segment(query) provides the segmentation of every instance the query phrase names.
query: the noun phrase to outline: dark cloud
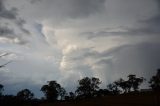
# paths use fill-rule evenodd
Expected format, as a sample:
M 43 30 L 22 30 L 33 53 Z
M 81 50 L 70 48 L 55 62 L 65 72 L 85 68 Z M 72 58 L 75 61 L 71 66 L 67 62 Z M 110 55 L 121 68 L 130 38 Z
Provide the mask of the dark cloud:
M 30 31 L 25 28 L 24 27 L 24 23 L 25 25 L 26 21 L 20 18 L 16 20 L 16 23 L 20 30 L 24 33 L 28 35 L 30 34 Z
M 154 34 L 159 35 L 160 31 L 160 13 L 158 13 L 157 12 L 157 14 L 148 19 L 144 20 L 142 20 L 138 21 L 142 24 L 145 24 L 143 25 L 147 27 L 140 29 L 138 30 L 142 30 L 142 31 L 147 33 L 145 34 L 149 33 L 150 34 Z M 160 0 L 154 0 L 157 2 L 158 8 L 158 12 L 160 11 Z
M 42 1 L 43 0 L 30 0 L 30 2 L 31 4 Z
M 94 70 L 98 73 L 103 75 L 99 76 L 101 78 L 107 78 L 103 81 L 113 81 L 121 77 L 125 77 L 130 74 L 135 74 L 139 76 L 143 76 L 147 78 L 148 81 L 152 74 L 153 75 L 160 66 L 160 55 L 159 57 L 160 51 L 160 44 L 156 43 L 142 43 L 138 44 L 132 45 L 127 45 L 119 46 L 103 52 L 97 52 L 90 49 L 82 49 L 80 55 L 80 56 L 75 55 L 80 58 L 74 58 L 75 56 L 71 57 L 75 63 L 81 63 L 78 68 L 80 69 L 82 73 L 93 72 L 93 69 L 90 68 L 86 69 L 88 68 L 83 69 L 84 66 L 88 67 L 86 66 L 89 64 L 82 64 L 82 62 L 89 58 L 93 59 L 93 64 L 89 67 L 93 66 L 97 66 L 103 68 L 103 70 L 98 70 L 100 69 Z M 79 61 L 80 59 L 80 62 L 76 62 Z M 109 76 L 112 75 L 112 77 Z
M 124 28 L 123 26 L 122 31 L 105 31 L 89 32 L 84 32 L 79 35 L 81 35 L 87 37 L 89 39 L 98 38 L 96 37 L 101 37 L 116 36 L 148 36 L 148 35 L 150 36 L 157 35 L 155 36 L 159 35 L 160 31 L 160 27 L 157 26 L 160 25 L 159 21 L 160 22 L 160 17 L 153 17 L 155 18 L 159 18 L 159 19 L 155 20 L 157 19 L 153 19 L 153 21 L 149 20 L 147 21 L 143 21 L 143 23 L 141 21 L 141 25 L 142 24 L 148 24 L 143 27 L 139 28 L 126 28 L 128 27 Z M 156 23 L 158 25 L 155 25 Z M 155 21 L 155 24 L 154 23 Z
M 2 24 L 2 26 L 0 26 L 0 36 L 3 37 L 7 38 L 11 40 L 14 40 L 16 37 L 19 41 L 16 43 L 21 44 L 25 44 L 26 42 L 26 40 L 22 37 L 25 35 L 19 35 L 15 34 L 17 30 L 19 30 L 25 34 L 29 35 L 31 33 L 25 28 L 24 27 L 24 23 L 25 25 L 26 21 L 22 19 L 18 16 L 18 12 L 17 14 L 18 9 L 16 8 L 7 9 L 5 5 L 5 1 L 4 0 L 0 0 L 0 17 L 1 23 L 3 23 L 5 23 L 5 25 Z M 12 24 L 16 24 L 14 26 L 14 28 Z M 6 21 L 4 22 L 3 21 L 4 19 Z M 3 20 L 2 19 L 3 17 Z M 11 27 L 8 27 L 9 26 Z
M 33 4 L 40 3 L 42 3 L 38 5 L 41 5 L 43 9 L 46 9 L 45 10 L 46 13 L 44 14 L 48 16 L 52 16 L 52 14 L 54 14 L 53 17 L 55 17 L 55 15 L 61 19 L 62 17 L 63 21 L 69 18 L 75 19 L 80 18 L 85 18 L 91 15 L 97 13 L 101 13 L 104 9 L 105 11 L 105 1 L 107 0 L 31 0 L 30 2 Z M 46 5 L 49 7 L 43 7 L 43 5 L 44 6 Z M 50 11 L 51 8 L 54 11 Z M 43 11 L 44 11 L 44 10 L 41 10 Z
M 14 32 L 16 31 L 12 29 L 7 26 L 0 26 L 0 37 L 6 38 L 12 41 L 14 42 L 12 43 L 16 43 L 22 45 L 23 45 L 27 43 L 27 40 L 23 38 L 23 36 L 18 35 Z M 16 42 L 13 40 L 17 39 L 17 42 Z
M 15 0 L 17 8 L 21 8 L 21 4 L 25 4 L 22 10 L 17 11 L 17 9 L 10 9 L 4 6 L 4 0 L 0 2 L 0 21 L 5 20 L 3 24 L 8 20 L 8 27 L 2 26 L 0 28 L 0 35 L 9 39 L 13 39 L 17 38 L 20 45 L 27 43 L 27 38 L 30 44 L 26 47 L 17 45 L 14 47 L 0 47 L 14 52 L 19 52 L 24 55 L 24 58 L 31 58 L 27 63 L 26 59 L 21 61 L 17 61 L 7 67 L 10 70 L 0 70 L 0 79 L 6 87 L 8 93 L 16 92 L 24 87 L 33 89 L 37 92 L 40 87 L 38 84 L 42 84 L 48 80 L 56 80 L 64 83 L 65 87 L 71 88 L 76 86 L 77 82 L 76 81 L 82 77 L 87 76 L 95 76 L 100 78 L 103 83 L 111 82 L 121 77 L 125 77 L 129 74 L 135 74 L 139 76 L 143 76 L 149 78 L 156 70 L 160 65 L 160 45 L 157 39 L 159 37 L 160 29 L 160 15 L 158 14 L 151 17 L 150 12 L 154 3 L 150 5 L 151 2 L 143 0 L 141 1 L 126 2 L 126 0 L 116 1 L 117 0 L 27 0 L 31 3 L 26 3 L 26 1 Z M 34 35 L 33 37 L 27 36 L 31 33 L 24 27 L 31 26 L 30 29 Z M 160 8 L 160 0 L 155 0 Z M 29 20 L 31 24 L 29 26 L 25 19 Z M 25 17 L 23 18 L 18 15 L 18 13 Z M 50 62 L 49 63 L 43 60 L 42 58 Z M 104 1 L 109 1 L 108 5 Z M 9 5 L 12 6 L 12 0 Z M 101 40 L 97 38 L 101 36 Z M 36 83 L 36 86 L 31 84 Z M 147 20 L 146 17 L 150 17 Z M 140 20 L 137 24 L 137 20 Z M 134 25 L 135 22 L 137 26 Z M 84 32 L 80 34 L 79 32 Z
M 14 31 L 13 30 L 8 28 L 9 27 L 4 26 L 0 26 L 0 36 L 3 37 L 12 38 L 10 39 L 14 38 Z
M 17 15 L 17 9 L 15 8 L 13 8 L 9 10 L 6 9 L 4 5 L 4 0 L 0 0 L 0 18 L 11 19 L 16 19 Z
M 148 43 L 142 43 L 140 44 L 124 46 L 119 47 L 114 49 L 107 53 L 106 50 L 104 53 L 100 54 L 99 55 L 102 59 L 95 64 L 97 64 L 98 62 L 99 65 L 103 64 L 110 65 L 108 66 L 112 67 L 111 74 L 113 75 L 112 80 L 114 80 L 119 77 L 124 77 L 128 75 L 129 74 L 135 74 L 139 76 L 143 76 L 147 78 L 148 79 L 153 75 L 160 66 L 160 55 L 159 57 L 160 49 L 160 44 Z M 106 57 L 107 56 L 113 56 L 113 58 L 109 59 L 102 58 L 102 57 Z M 107 73 L 106 76 L 108 76 Z M 107 72 L 107 69 L 106 70 Z
M 117 31 L 109 31 L 112 30 L 112 29 L 115 30 L 117 29 L 116 28 L 109 28 L 103 29 L 99 31 L 89 32 L 84 32 L 79 35 L 81 35 L 87 37 L 89 39 L 100 37 L 115 36 L 149 36 L 147 35 L 152 36 L 159 36 L 160 30 L 160 13 L 155 14 L 157 15 L 154 15 L 151 17 L 147 19 L 136 20 L 138 21 L 136 22 L 140 23 L 136 26 L 131 27 L 121 26 L 117 28 L 118 29 L 121 29 Z M 154 0 L 157 4 L 157 11 L 159 12 L 160 10 L 160 0 Z
M 76 18 L 85 17 L 91 15 L 91 14 L 101 12 L 103 9 L 104 11 L 105 5 L 105 0 L 69 0 L 69 1 L 71 4 L 73 8 L 71 8 L 69 14 L 71 17 L 72 18 Z
M 9 94 L 16 95 L 20 90 L 25 89 L 26 89 L 26 88 L 31 90 L 34 94 L 35 97 L 41 98 L 43 95 L 43 94 L 40 90 L 40 89 L 42 85 L 34 85 L 29 79 L 26 79 L 26 81 L 19 82 L 17 83 L 13 83 L 3 84 L 5 88 L 4 93 L 5 94 Z M 28 80 L 28 83 L 27 81 Z
M 43 25 L 39 23 L 37 23 L 36 22 L 35 27 L 38 32 L 42 37 L 42 38 L 46 40 L 47 39 L 43 33 L 42 29 L 43 31 Z

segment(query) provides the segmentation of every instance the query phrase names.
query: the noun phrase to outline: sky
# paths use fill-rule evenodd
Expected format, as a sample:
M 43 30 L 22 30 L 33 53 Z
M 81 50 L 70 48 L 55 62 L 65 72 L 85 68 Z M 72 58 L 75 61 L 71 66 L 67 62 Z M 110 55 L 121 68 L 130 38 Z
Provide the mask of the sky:
M 4 85 L 6 94 L 15 94 L 20 90 L 26 88 L 31 89 L 38 97 L 43 95 L 40 91 L 40 87 L 51 80 L 55 80 L 59 83 L 68 91 L 75 91 L 79 79 L 86 77 L 98 77 L 102 82 L 101 87 L 105 88 L 107 84 L 112 82 L 122 77 L 125 79 L 130 74 L 135 74 L 139 77 L 144 76 L 147 80 L 142 87 L 148 87 L 147 82 L 160 66 L 160 0 L 0 0 L 0 55 L 7 53 L 9 54 L 0 58 L 0 64 L 3 64 L 9 61 L 12 61 L 4 67 L 0 69 L 0 83 Z

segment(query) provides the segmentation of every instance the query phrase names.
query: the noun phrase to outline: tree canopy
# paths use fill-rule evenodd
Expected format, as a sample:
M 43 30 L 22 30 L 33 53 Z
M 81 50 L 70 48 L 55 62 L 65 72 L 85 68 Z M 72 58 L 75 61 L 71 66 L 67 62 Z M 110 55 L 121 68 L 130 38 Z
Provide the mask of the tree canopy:
M 122 89 L 124 93 L 130 92 L 131 90 L 136 91 L 138 91 L 139 87 L 143 82 L 145 79 L 142 77 L 136 77 L 136 75 L 134 75 L 130 74 L 129 76 L 128 74 L 128 80 L 126 80 L 126 81 L 121 78 L 119 80 L 115 81 L 115 83 L 118 87 Z
M 4 86 L 1 84 L 0 85 L 0 95 L 1 97 Z
M 160 91 L 160 68 L 159 70 L 158 68 L 157 73 L 154 77 L 153 75 L 149 82 L 150 83 L 150 87 L 155 91 Z
M 33 99 L 34 95 L 29 89 L 24 89 L 22 90 L 17 93 L 17 97 L 22 100 L 29 100 Z
M 93 78 L 86 77 L 78 81 L 79 82 L 79 86 L 77 88 L 76 92 L 79 96 L 88 97 L 94 96 L 94 94 L 99 88 L 99 86 L 101 83 L 99 79 L 100 78 L 91 77 Z
M 62 88 L 60 84 L 59 84 L 55 81 L 48 81 L 48 85 L 44 85 L 41 87 L 41 91 L 45 94 L 46 99 L 49 101 L 53 101 L 57 100 L 58 96 L 61 96 L 61 100 L 62 99 L 66 92 L 64 88 Z

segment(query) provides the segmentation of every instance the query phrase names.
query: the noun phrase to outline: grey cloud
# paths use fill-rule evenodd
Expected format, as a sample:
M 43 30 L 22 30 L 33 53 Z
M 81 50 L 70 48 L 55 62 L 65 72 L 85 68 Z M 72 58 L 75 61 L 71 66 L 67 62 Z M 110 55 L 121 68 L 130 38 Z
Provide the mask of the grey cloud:
M 4 83 L 5 91 L 4 89 L 4 94 L 9 94 L 16 95 L 20 90 L 28 88 L 26 89 L 30 89 L 34 94 L 36 98 L 37 96 L 39 98 L 43 96 L 43 94 L 44 93 L 40 92 L 40 89 L 42 85 L 34 85 L 32 82 L 27 79 L 26 80 L 26 81 L 24 81 L 23 83 L 23 81 L 19 83 L 5 84 Z M 26 82 L 27 80 L 29 81 L 27 82 Z
M 155 14 L 157 15 L 151 17 L 151 18 L 144 20 L 142 20 L 138 21 L 146 26 L 145 31 L 147 32 L 148 31 L 152 33 L 158 34 L 159 36 L 160 30 L 160 13 Z M 155 0 L 156 3 L 157 1 L 158 9 L 158 13 L 160 10 L 160 0 Z
M 103 74 L 99 77 L 104 77 L 106 81 L 113 81 L 119 78 L 120 77 L 125 77 L 129 74 L 135 74 L 139 76 L 143 76 L 147 78 L 147 80 L 155 73 L 156 69 L 160 67 L 160 55 L 159 57 L 160 49 L 160 44 L 154 43 L 139 43 L 141 44 L 129 45 L 125 45 L 114 48 L 110 50 L 105 51 L 100 53 L 100 52 L 93 51 L 89 49 L 84 50 L 84 51 L 80 56 L 81 60 L 83 58 L 92 58 L 94 64 L 91 65 L 95 66 L 99 66 L 104 69 L 102 70 L 104 71 L 96 70 L 99 74 Z M 76 58 L 75 62 L 77 60 Z M 91 70 L 92 72 L 94 71 L 92 70 Z M 112 77 L 109 76 L 112 75 Z
M 121 77 L 125 78 L 127 75 L 131 74 L 135 74 L 138 76 L 143 76 L 147 78 L 148 81 L 152 74 L 154 74 L 157 68 L 159 68 L 160 64 L 160 55 L 159 57 L 160 49 L 160 44 L 154 43 L 139 43 L 141 44 L 129 45 L 125 45 L 114 48 L 113 49 L 102 52 L 98 52 L 91 50 L 91 48 L 82 49 L 80 50 L 81 52 L 79 56 L 75 55 L 75 56 L 71 57 L 68 59 L 73 59 L 72 61 L 78 65 L 80 67 L 75 67 L 74 72 L 77 69 L 81 70 L 82 75 L 87 75 L 87 76 L 91 75 L 94 76 L 98 76 L 103 82 L 103 84 L 105 84 L 116 80 Z M 91 58 L 93 63 L 92 65 L 84 64 L 82 63 L 85 62 L 86 62 L 86 60 L 84 60 L 89 58 Z M 92 66 L 97 67 L 99 67 L 95 69 L 91 69 Z M 79 57 L 75 59 L 74 57 Z M 84 67 L 88 67 L 89 68 L 84 68 Z M 147 85 L 144 86 L 147 87 Z
M 14 38 L 14 31 L 11 29 L 5 26 L 0 26 L 0 36 L 3 37 L 12 38 L 10 39 Z
M 24 33 L 29 35 L 30 33 L 30 31 L 25 28 L 24 29 L 24 24 L 26 24 L 26 21 L 23 19 L 17 16 L 16 20 L 15 18 L 15 23 L 20 30 Z
M 68 63 L 67 66 L 69 67 L 64 69 L 68 71 L 74 70 L 72 71 L 77 72 L 82 73 L 80 74 L 84 77 L 85 76 L 93 76 L 92 70 L 90 66 L 89 65 L 85 63 L 85 59 L 86 59 L 95 53 L 91 51 L 90 48 L 82 48 L 77 50 L 76 50 L 70 53 L 65 55 L 66 57 L 66 62 Z
M 0 0 L 0 21 L 1 19 L 2 26 L 0 26 L 0 36 L 3 37 L 7 38 L 11 40 L 14 40 L 16 37 L 19 41 L 18 44 L 25 44 L 26 42 L 26 40 L 22 37 L 25 35 L 20 34 L 22 35 L 19 35 L 15 34 L 17 30 L 17 29 L 24 33 L 25 34 L 29 35 L 31 33 L 25 28 L 24 27 L 25 22 L 26 24 L 25 20 L 21 19 L 18 15 L 17 11 L 19 10 L 16 8 L 7 9 L 5 5 L 5 1 L 4 0 Z M 14 26 L 14 28 L 12 24 L 16 24 Z M 4 23 L 5 25 L 2 24 Z M 3 17 L 3 21 L 2 19 Z M 9 26 L 11 27 L 8 27 Z
M 26 24 L 26 21 L 20 18 L 16 20 L 16 23 L 20 30 L 26 34 L 28 34 L 29 36 L 30 32 L 30 31 L 25 28 L 24 29 L 24 24 Z
M 9 10 L 6 9 L 4 5 L 4 0 L 0 0 L 0 18 L 14 19 L 16 19 L 17 15 L 17 9 L 15 8 L 13 8 Z
M 91 15 L 97 13 L 101 13 L 104 9 L 105 11 L 105 1 L 107 0 L 31 0 L 31 4 L 32 3 L 36 6 L 42 6 L 39 8 L 43 8 L 42 12 L 43 11 L 44 12 L 43 15 L 48 16 L 55 18 L 57 19 L 55 20 L 60 20 L 58 19 L 57 18 L 57 17 L 61 19 L 60 21 L 70 19 L 85 18 Z M 39 3 L 39 5 L 38 5 L 35 3 Z M 41 13 L 37 14 L 40 15 L 41 15 Z M 47 8 L 44 6 L 48 6 Z M 47 18 L 49 17 L 44 17 Z
M 71 4 L 73 8 L 70 10 L 69 15 L 72 17 L 70 18 L 74 18 L 85 17 L 91 15 L 91 14 L 101 12 L 103 9 L 104 11 L 105 5 L 105 0 L 69 0 L 69 1 Z
M 43 0 L 30 0 L 30 2 L 31 4 L 42 1 Z
M 127 27 L 123 26 L 119 28 L 115 28 L 111 28 L 107 29 L 109 27 L 119 27 L 113 25 L 107 24 L 111 19 L 107 21 L 107 15 L 104 11 L 105 19 L 101 19 L 101 15 L 99 18 L 99 13 L 101 13 L 105 7 L 105 0 L 40 0 L 28 0 L 31 1 L 33 8 L 27 8 L 30 6 L 26 6 L 28 11 L 21 11 L 22 15 L 26 15 L 25 19 L 31 20 L 31 23 L 37 32 L 35 32 L 35 36 L 28 40 L 31 40 L 31 49 L 24 50 L 24 45 L 22 48 L 18 48 L 19 44 L 18 46 L 10 50 L 15 51 L 20 51 L 20 54 L 31 54 L 26 58 L 31 57 L 30 61 L 17 61 L 12 64 L 8 66 L 10 72 L 4 72 L 0 71 L 0 78 L 7 87 L 7 92 L 15 92 L 9 88 L 16 90 L 23 87 L 36 88 L 40 86 L 38 85 L 34 86 L 29 84 L 36 83 L 44 83 L 48 80 L 59 80 L 64 83 L 64 85 L 70 89 L 76 86 L 75 81 L 84 76 L 96 76 L 105 81 L 114 81 L 121 77 L 125 77 L 129 74 L 135 74 L 139 76 L 143 76 L 149 78 L 156 70 L 160 65 L 160 46 L 159 41 L 156 45 L 154 42 L 155 37 L 147 37 L 152 39 L 142 39 L 146 37 L 137 37 L 137 36 L 154 35 L 158 36 L 160 32 L 159 29 L 159 15 L 153 16 L 152 18 L 145 20 L 139 22 L 140 26 Z M 62 24 L 66 24 L 64 20 L 73 18 L 66 23 L 75 25 L 80 24 L 81 27 L 76 27 L 75 30 L 67 26 L 63 29 L 69 31 L 75 32 L 75 35 L 71 35 L 62 31 L 64 33 L 58 35 L 59 27 L 57 33 L 56 30 L 57 27 L 53 27 L 47 24 L 44 24 L 46 28 L 50 28 L 55 30 L 55 39 L 50 39 L 49 37 L 50 42 L 58 42 L 58 43 L 51 43 L 53 44 L 52 48 L 50 45 L 45 45 L 44 42 L 47 37 L 47 32 L 46 35 L 42 32 L 43 27 L 42 21 L 48 21 L 49 24 L 53 24 L 52 21 L 56 21 L 55 26 L 59 26 L 59 17 Z M 25 24 L 28 24 L 26 20 L 20 19 L 17 14 L 15 21 L 14 19 L 16 29 L 17 28 L 27 35 L 28 35 L 27 31 L 23 30 Z M 76 45 L 75 50 L 69 50 L 69 52 L 62 54 L 61 53 L 65 48 L 58 44 L 59 43 L 65 43 L 65 39 L 68 42 L 63 46 L 72 45 Z M 16 35 L 20 41 L 19 43 L 22 44 L 27 43 L 26 39 L 31 36 Z M 110 13 L 113 18 L 112 24 L 116 20 L 116 25 L 123 25 L 118 23 L 121 19 L 120 13 L 112 16 Z M 61 56 L 64 56 L 66 60 L 63 65 L 65 66 L 69 66 L 69 69 L 60 70 L 60 61 L 63 60 Z M 126 18 L 123 18 L 125 22 L 123 23 L 127 26 L 126 24 L 130 25 L 129 20 L 133 21 L 125 15 L 122 15 Z M 107 42 L 109 39 L 102 39 L 107 36 L 118 36 L 117 39 L 111 39 L 111 41 Z M 53 62 L 49 63 L 41 59 L 44 55 L 50 60 L 54 60 Z M 12 31 L 9 26 L 8 31 L 3 31 L 7 33 L 2 36 L 9 36 Z M 54 32 L 51 31 L 48 35 L 54 36 Z M 114 40 L 119 40 L 120 44 L 115 42 L 116 43 L 114 46 Z M 87 41 L 85 37 L 83 40 L 80 36 L 85 36 L 88 38 Z M 126 36 L 136 36 L 132 41 L 132 37 L 123 37 Z M 48 53 L 49 54 L 53 55 L 53 58 L 48 57 Z M 35 24 L 35 20 L 37 22 L 42 22 L 41 24 Z M 77 36 L 76 34 L 80 32 L 84 32 Z M 136 20 L 140 19 L 135 16 L 134 19 Z M 95 37 L 102 37 L 101 40 Z M 141 42 L 152 42 L 150 43 L 140 43 Z M 108 27 L 105 29 L 100 29 L 103 27 Z M 131 11 L 129 9 L 126 14 L 127 14 Z M 89 22 L 91 18 L 94 21 Z M 126 40 L 126 43 L 120 43 L 124 41 Z M 135 40 L 139 40 L 139 38 L 141 39 L 140 42 Z M 116 12 L 109 10 L 115 14 Z M 36 53 L 32 53 L 32 51 L 36 51 Z M 7 85 L 10 81 L 11 85 Z M 122 0 L 122 5 L 125 0 Z M 140 1 L 136 0 L 137 4 Z M 111 5 L 110 8 L 116 5 Z M 35 16 L 32 20 L 32 15 Z M 42 18 L 41 21 L 37 18 Z M 113 47 L 109 50 L 108 47 Z M 104 23 L 105 24 L 96 24 L 99 23 Z M 49 47 L 53 50 L 47 49 Z M 116 4 L 115 0 L 113 4 Z M 92 25 L 96 25 L 93 28 Z M 90 40 L 96 38 L 92 41 Z M 117 16 L 116 18 L 113 16 Z M 55 49 L 55 47 L 59 49 Z M 27 74 L 23 73 L 27 72 Z M 112 0 L 109 1 L 113 2 Z
M 159 35 L 160 31 L 159 27 L 156 25 L 153 26 L 149 25 L 147 26 L 146 26 L 139 28 L 129 28 L 125 27 L 127 28 L 122 28 L 123 31 L 111 31 L 113 32 L 109 31 L 105 31 L 101 30 L 103 31 L 91 32 L 84 32 L 80 34 L 80 35 L 85 37 L 89 39 L 98 38 L 96 37 L 101 37 L 116 36 L 144 36 L 157 35 L 155 36 Z M 155 19 L 153 20 L 157 22 L 155 23 L 159 25 L 158 22 L 159 21 L 160 21 L 160 20 L 159 20 L 156 21 Z M 153 21 L 150 22 L 153 24 Z M 149 24 L 148 22 L 147 20 L 147 24 Z M 146 21 L 145 22 L 146 24 Z
M 91 39 L 99 37 L 117 36 L 152 36 L 156 35 L 154 36 L 159 36 L 160 30 L 160 13 L 155 14 L 157 15 L 154 15 L 147 19 L 143 19 L 137 20 L 137 22 L 136 26 L 129 27 L 125 26 L 121 26 L 117 27 L 117 29 L 122 29 L 119 31 L 109 31 L 113 29 L 117 30 L 116 29 L 116 28 L 109 28 L 101 29 L 97 31 L 85 32 L 81 33 L 80 35 L 84 36 L 89 39 Z M 154 0 L 155 3 L 156 1 L 157 7 L 157 11 L 159 12 L 160 10 L 160 0 Z
M 43 25 L 39 23 L 37 23 L 36 22 L 35 27 L 38 32 L 40 36 L 41 35 L 42 38 L 46 40 L 47 39 L 45 35 L 43 33 Z M 54 35 L 54 34 L 53 33 L 53 35 Z
M 3 37 L 8 39 L 12 41 L 15 43 L 22 45 L 27 43 L 27 40 L 23 38 L 24 37 L 16 34 L 15 35 L 15 31 L 7 26 L 0 26 L 0 37 Z M 18 42 L 14 42 L 15 38 L 16 40 L 17 38 Z
M 160 44 L 148 43 L 142 43 L 140 44 L 127 46 L 123 46 L 118 48 L 114 50 L 109 53 L 101 53 L 103 54 L 99 56 L 105 57 L 102 55 L 112 55 L 113 57 L 113 59 L 103 59 L 99 61 L 98 60 L 98 64 L 107 64 L 111 65 L 112 69 L 111 72 L 113 76 L 113 78 L 122 77 L 126 76 L 129 74 L 135 74 L 139 76 L 144 76 L 148 79 L 154 74 L 157 68 L 159 68 L 160 64 L 160 55 L 159 57 L 160 49 Z M 114 80 L 116 79 L 111 79 Z M 115 62 L 114 60 L 115 58 Z

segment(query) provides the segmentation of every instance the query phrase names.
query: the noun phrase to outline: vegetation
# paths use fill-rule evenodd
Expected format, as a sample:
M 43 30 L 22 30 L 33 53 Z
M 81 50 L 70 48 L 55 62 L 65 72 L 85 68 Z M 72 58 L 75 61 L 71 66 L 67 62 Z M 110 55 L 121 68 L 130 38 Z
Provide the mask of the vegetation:
M 122 89 L 124 93 L 127 93 L 132 91 L 130 90 L 137 91 L 138 91 L 139 87 L 143 82 L 145 79 L 143 77 L 137 78 L 136 75 L 129 75 L 128 77 L 128 81 L 127 79 L 126 81 L 121 78 L 119 80 L 114 82 L 116 86 Z
M 70 101 L 70 102 L 82 100 L 86 100 L 92 98 L 94 101 L 94 98 L 104 97 L 108 97 L 110 96 L 116 97 L 115 94 L 120 100 L 119 96 L 121 95 L 128 94 L 131 96 L 132 94 L 137 95 L 143 95 L 145 94 L 139 91 L 139 86 L 146 80 L 142 77 L 138 77 L 135 75 L 128 75 L 128 79 L 126 80 L 125 80 L 121 78 L 118 80 L 114 82 L 107 85 L 106 89 L 100 89 L 99 85 L 100 87 L 101 82 L 99 78 L 91 77 L 93 78 L 86 77 L 82 79 L 78 80 L 78 86 L 75 92 L 70 92 L 67 94 L 65 89 L 58 83 L 55 81 L 48 81 L 46 85 L 44 85 L 41 87 L 41 91 L 44 93 L 45 99 L 38 99 L 34 98 L 34 94 L 28 89 L 24 89 L 18 92 L 16 96 L 12 95 L 3 95 L 4 86 L 1 83 L 0 86 L 0 105 L 4 105 L 3 106 L 11 104 L 20 105 L 22 106 L 24 104 L 29 105 L 29 106 L 34 104 L 35 105 L 46 102 L 52 102 L 56 103 L 58 101 Z M 150 79 L 149 84 L 153 91 L 158 92 L 160 91 L 160 68 L 158 71 L 157 69 L 157 74 Z M 157 98 L 159 97 L 156 93 Z M 157 101 L 159 100 L 158 98 Z
M 60 83 L 59 85 L 56 81 L 48 81 L 48 85 L 43 85 L 41 89 L 41 90 L 45 95 L 46 99 L 49 101 L 56 101 L 59 95 L 61 98 L 62 99 L 63 99 L 66 93 L 65 89 L 62 87 L 61 87 Z
M 2 96 L 3 86 L 4 85 L 0 84 L 0 96 Z
M 25 89 L 20 91 L 17 93 L 17 98 L 22 100 L 25 101 L 32 100 L 34 96 L 34 95 L 29 89 Z
M 78 94 L 78 98 L 83 98 L 94 97 L 95 96 L 97 91 L 98 91 L 99 87 L 99 84 L 101 84 L 100 80 L 97 78 L 94 77 L 90 78 L 86 77 L 78 81 L 79 82 L 79 86 L 77 88 L 76 93 Z
M 155 91 L 156 91 L 160 92 L 160 69 L 158 69 L 157 72 L 157 74 L 150 79 L 149 84 L 150 82 L 150 87 Z

